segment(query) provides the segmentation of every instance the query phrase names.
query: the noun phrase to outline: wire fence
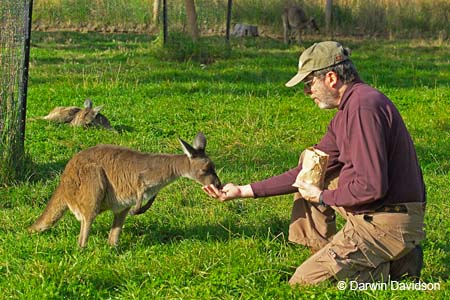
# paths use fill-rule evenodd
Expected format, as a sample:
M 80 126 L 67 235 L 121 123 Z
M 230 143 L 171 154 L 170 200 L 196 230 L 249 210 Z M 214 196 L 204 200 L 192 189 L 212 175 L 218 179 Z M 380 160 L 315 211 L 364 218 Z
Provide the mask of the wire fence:
M 31 0 L 3 0 L 0 9 L 0 86 L 0 184 L 5 185 L 17 178 L 21 170 L 22 159 L 24 155 L 23 142 L 24 144 L 24 124 L 27 75 L 28 75 L 27 40 L 29 41 L 29 24 Z
M 450 35 L 450 0 L 333 0 L 332 25 L 334 33 L 341 35 L 357 35 L 384 36 L 404 38 L 411 37 L 438 37 L 446 40 Z M 154 8 L 155 0 L 41 0 L 36 2 L 34 14 L 34 28 L 41 31 L 56 30 L 67 30 L 117 32 L 136 32 L 155 33 L 159 27 L 152 22 L 155 18 L 155 12 Z M 247 23 L 257 25 L 268 33 L 281 35 L 283 31 L 281 15 L 286 1 L 293 1 L 302 7 L 308 16 L 314 17 L 319 27 L 323 29 L 325 25 L 325 0 L 233 0 L 232 24 L 241 23 Z M 223 34 L 225 29 L 227 5 L 228 0 L 195 0 L 200 34 Z M 186 25 L 185 0 L 167 0 L 168 9 L 167 11 L 170 31 L 184 30 Z

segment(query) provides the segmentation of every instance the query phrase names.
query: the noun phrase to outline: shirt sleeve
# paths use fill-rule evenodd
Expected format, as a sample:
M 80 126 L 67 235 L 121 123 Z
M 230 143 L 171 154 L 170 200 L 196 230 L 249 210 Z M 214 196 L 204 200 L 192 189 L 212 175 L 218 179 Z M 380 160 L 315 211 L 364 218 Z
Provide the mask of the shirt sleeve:
M 297 176 L 301 169 L 301 165 L 296 167 L 282 174 L 257 182 L 250 184 L 253 191 L 255 198 L 264 197 L 274 196 L 286 194 L 294 193 L 299 190 L 291 185 L 294 183 Z
M 373 202 L 383 197 L 386 193 L 388 188 L 386 132 L 388 132 L 388 122 L 380 111 L 368 108 L 360 107 L 350 116 L 346 134 L 346 140 L 342 144 L 341 151 L 348 153 L 348 161 L 344 161 L 344 166 L 341 172 L 339 180 L 339 187 L 335 190 L 326 190 L 323 194 L 323 199 L 324 203 L 331 205 L 348 207 Z

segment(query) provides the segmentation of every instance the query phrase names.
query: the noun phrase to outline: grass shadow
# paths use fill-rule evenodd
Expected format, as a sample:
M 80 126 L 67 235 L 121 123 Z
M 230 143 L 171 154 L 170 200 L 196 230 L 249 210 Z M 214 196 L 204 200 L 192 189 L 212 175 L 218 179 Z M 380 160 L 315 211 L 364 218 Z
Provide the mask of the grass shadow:
M 238 225 L 231 221 L 225 219 L 226 225 L 219 223 L 180 227 L 172 226 L 169 224 L 153 223 L 144 225 L 138 220 L 134 220 L 132 227 L 128 234 L 132 236 L 129 243 L 121 244 L 121 247 L 127 248 L 135 246 L 133 240 L 140 239 L 139 243 L 145 246 L 149 246 L 157 244 L 168 244 L 177 243 L 186 240 L 213 241 L 225 242 L 230 239 L 246 237 L 253 237 L 266 238 L 269 228 L 274 236 L 282 234 L 286 237 L 289 224 L 289 218 L 272 218 L 260 225 Z
M 134 132 L 135 130 L 135 128 L 131 126 L 123 125 L 115 125 L 113 126 L 114 130 L 115 130 L 119 133 L 130 132 Z
M 447 73 L 450 69 L 445 63 L 447 53 L 445 47 L 433 47 L 430 54 L 430 47 L 419 46 L 408 42 L 402 42 L 402 47 L 398 47 L 398 42 L 379 40 L 377 51 L 371 50 L 372 56 L 366 57 L 368 41 L 344 40 L 344 44 L 355 51 L 353 59 L 361 74 L 363 79 L 371 80 L 378 85 L 407 88 L 419 85 L 432 86 L 447 86 Z M 232 83 L 241 80 L 252 82 L 278 81 L 282 78 L 288 79 L 292 76 L 291 72 L 279 71 L 274 67 L 273 60 L 278 61 L 277 66 L 291 66 L 294 73 L 298 54 L 315 41 L 311 40 L 304 41 L 304 46 L 295 48 L 287 47 L 282 41 L 267 37 L 236 39 L 232 38 L 231 55 L 223 56 L 224 37 L 218 36 L 202 37 L 202 43 L 206 44 L 212 53 L 204 55 L 220 56 L 218 62 L 251 61 L 255 62 L 259 68 L 269 72 L 247 72 L 243 74 L 241 69 L 235 73 L 214 75 L 206 72 L 204 76 L 194 72 L 190 75 L 179 78 L 178 73 L 165 68 L 166 71 L 156 74 L 148 74 L 140 79 L 142 83 L 149 82 L 164 82 L 169 78 L 174 78 L 178 83 L 181 79 L 185 81 L 209 82 L 218 80 Z M 50 33 L 42 32 L 33 33 L 33 47 L 49 49 L 60 48 L 83 53 L 95 51 L 118 51 L 113 57 L 100 55 L 85 57 L 70 58 L 79 65 L 104 64 L 127 62 L 128 56 L 123 53 L 132 52 L 135 59 L 146 61 L 156 58 L 156 54 L 148 45 L 157 37 L 143 34 L 87 33 L 58 31 Z M 62 64 L 66 59 L 53 56 L 32 58 L 39 63 L 50 64 Z M 381 57 L 388 53 L 388 58 L 381 62 L 377 57 Z M 171 51 L 182 51 L 175 46 Z M 419 62 L 416 58 L 419 54 L 422 58 Z M 175 59 L 172 63 L 179 63 Z M 376 74 L 371 70 L 377 70 Z
M 45 181 L 52 180 L 57 177 L 59 177 L 62 172 L 67 164 L 68 160 L 44 163 L 36 163 L 32 162 L 30 167 L 31 173 L 27 178 L 27 182 L 31 184 L 35 183 L 39 181 Z

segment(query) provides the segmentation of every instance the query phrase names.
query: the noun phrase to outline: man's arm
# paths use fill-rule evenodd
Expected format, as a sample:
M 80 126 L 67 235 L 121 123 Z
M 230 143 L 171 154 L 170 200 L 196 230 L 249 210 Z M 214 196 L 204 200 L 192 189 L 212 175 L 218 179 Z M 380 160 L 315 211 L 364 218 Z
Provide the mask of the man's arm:
M 260 181 L 250 184 L 251 187 L 254 193 L 254 198 L 275 196 L 293 193 L 299 190 L 291 185 L 294 184 L 296 178 L 301 169 L 301 165 L 296 167 L 282 174 Z

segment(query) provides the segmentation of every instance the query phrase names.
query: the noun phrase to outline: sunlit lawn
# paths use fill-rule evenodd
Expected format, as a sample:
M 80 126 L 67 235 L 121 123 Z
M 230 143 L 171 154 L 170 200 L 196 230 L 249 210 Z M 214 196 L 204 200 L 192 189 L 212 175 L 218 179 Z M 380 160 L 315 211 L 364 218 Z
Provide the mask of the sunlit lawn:
M 128 35 L 109 35 L 54 32 L 50 34 L 36 32 L 33 36 L 27 117 L 43 116 L 56 106 L 82 105 L 85 98 L 91 98 L 96 105 L 104 104 L 103 114 L 107 116 L 118 133 L 105 130 L 88 130 L 53 124 L 40 120 L 27 122 L 26 149 L 33 162 L 28 180 L 0 190 L 0 298 L 35 299 L 307 299 L 448 299 L 450 212 L 448 197 L 450 193 L 450 105 L 448 45 L 421 41 L 343 40 L 353 51 L 352 57 L 363 79 L 386 93 L 396 104 L 403 116 L 415 143 L 427 186 L 428 200 L 426 223 L 427 238 L 423 244 L 426 259 L 421 281 L 441 283 L 441 291 L 339 291 L 334 284 L 294 289 L 286 283 L 293 272 L 310 254 L 306 248 L 288 243 L 287 232 L 290 216 L 291 196 L 219 203 L 206 196 L 197 184 L 187 179 L 180 179 L 162 191 L 152 208 L 142 216 L 128 217 L 118 247 L 110 248 L 106 241 L 113 215 L 107 212 L 96 219 L 86 249 L 80 250 L 76 244 L 80 224 L 70 212 L 51 231 L 31 236 L 25 230 L 40 214 L 56 186 L 64 166 L 74 153 L 100 143 L 110 143 L 150 152 L 182 153 L 176 137 L 191 141 L 198 131 L 203 131 L 208 139 L 208 153 L 215 160 L 222 182 L 248 183 L 278 174 L 296 165 L 299 152 L 320 140 L 334 112 L 320 110 L 302 94 L 301 88 L 287 89 L 284 84 L 296 71 L 298 55 L 303 48 L 285 46 L 279 41 L 261 38 L 257 40 L 232 40 L 232 54 L 225 53 L 222 38 L 210 38 L 205 42 L 214 53 L 213 62 L 205 65 L 194 59 L 185 62 L 169 60 L 154 47 L 151 37 Z

